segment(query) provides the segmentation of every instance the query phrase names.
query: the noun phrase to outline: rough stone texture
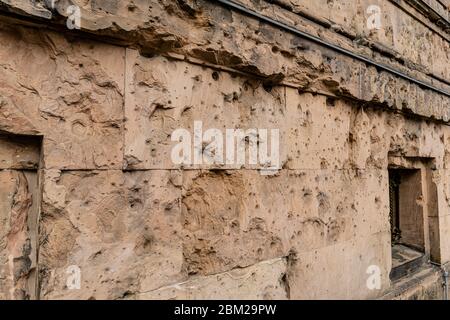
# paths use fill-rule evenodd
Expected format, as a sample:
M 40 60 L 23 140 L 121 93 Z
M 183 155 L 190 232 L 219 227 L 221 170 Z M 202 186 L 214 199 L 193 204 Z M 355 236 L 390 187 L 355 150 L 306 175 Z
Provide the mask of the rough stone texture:
M 165 0 L 155 1 L 145 0 L 131 1 L 55 1 L 54 20 L 59 17 L 58 13 L 67 16 L 66 10 L 70 2 L 81 7 L 81 30 L 91 33 L 106 34 L 120 41 L 140 47 L 142 52 L 151 54 L 156 52 L 171 53 L 196 58 L 200 61 L 233 68 L 262 77 L 268 82 L 278 82 L 283 79 L 300 87 L 312 90 L 324 90 L 340 95 L 350 95 L 368 101 L 385 104 L 398 109 L 404 108 L 415 113 L 449 120 L 448 112 L 441 104 L 448 103 L 449 98 L 421 89 L 397 77 L 369 68 L 364 64 L 336 54 L 312 43 L 224 8 L 210 1 L 181 1 Z M 374 56 L 375 60 L 400 69 L 404 72 L 449 91 L 449 86 L 428 75 L 434 70 L 427 70 L 431 64 L 437 70 L 446 70 L 448 57 L 448 42 L 439 37 L 433 28 L 428 29 L 417 20 L 412 20 L 408 13 L 395 8 L 388 0 L 378 1 L 382 8 L 384 28 L 372 36 L 381 38 L 379 46 L 363 39 L 348 34 L 358 34 L 365 24 L 358 21 L 349 22 L 356 16 L 363 16 L 366 2 L 342 6 L 320 6 L 338 13 L 335 23 L 327 21 L 323 26 L 315 24 L 296 13 L 294 0 L 287 10 L 278 4 L 271 5 L 262 0 L 259 6 L 244 0 L 245 5 L 270 16 L 275 12 L 280 19 L 300 29 L 368 57 Z M 436 100 L 433 112 L 422 111 L 416 102 Z M 307 7 L 313 20 L 325 20 L 319 16 L 329 11 L 321 12 L 314 4 Z M 351 24 L 350 32 L 336 32 L 342 29 L 340 24 Z M 407 53 L 415 51 L 411 55 L 428 54 L 433 56 L 406 58 Z M 16 1 L 7 8 L 16 7 L 15 3 L 30 2 L 31 0 Z M 412 50 L 410 43 L 417 43 L 420 49 Z M 393 48 L 393 39 L 400 48 Z M 448 76 L 435 75 L 448 80 Z M 404 22 L 401 26 L 397 26 L 397 21 Z M 343 11 L 352 6 L 350 12 Z M 373 83 L 384 83 L 380 87 Z M 354 10 L 358 10 L 359 15 L 354 14 Z M 421 41 L 415 41 L 420 36 Z M 392 58 L 400 55 L 399 59 Z
M 52 1 L 0 0 L 0 70 L 0 296 L 6 298 L 73 299 L 292 299 L 440 298 L 439 277 L 435 270 L 418 282 L 390 283 L 391 264 L 388 180 L 388 167 L 418 162 L 426 169 L 423 180 L 427 185 L 431 257 L 441 264 L 450 262 L 450 128 L 450 98 L 404 79 L 205 0 Z M 406 1 L 396 7 L 391 0 L 377 1 L 383 11 L 383 30 L 371 33 L 364 29 L 364 13 L 369 1 L 241 1 L 261 13 L 272 16 L 329 41 L 447 91 L 450 72 L 448 32 Z M 233 166 L 175 165 L 171 158 L 171 132 L 182 127 L 192 132 L 194 121 L 203 121 L 203 129 L 280 129 L 280 171 L 267 177 L 248 162 L 237 168 Z M 64 26 L 67 4 L 81 6 L 81 32 L 68 31 Z M 367 287 L 368 267 L 375 265 L 381 269 L 381 289 L 372 291 Z M 68 267 L 77 265 L 81 272 L 81 289 L 67 288 Z M 25 25 L 18 17 L 30 19 Z
M 345 242 L 341 242 L 315 250 L 299 254 L 289 273 L 289 282 L 292 299 L 369 299 L 377 297 L 381 292 L 389 289 L 389 272 L 391 267 L 390 244 L 390 232 L 386 231 L 360 238 L 354 238 Z M 381 273 L 381 290 L 369 290 L 367 286 L 368 273 L 369 267 L 374 265 L 379 266 Z
M 48 10 L 45 4 L 45 0 L 28 0 L 24 1 L 18 0 L 0 0 L 0 7 L 5 10 L 9 12 L 27 15 L 35 16 L 41 18 L 50 19 L 52 18 L 52 14 L 50 10 Z
M 2 130 L 13 133 L 26 134 L 32 133 L 43 135 L 44 164 L 45 168 L 73 169 L 122 168 L 123 80 L 124 49 L 94 42 L 67 39 L 58 34 L 17 27 L 13 28 L 5 24 L 0 24 L 0 39 L 3 44 L 0 50 L 1 71 L 0 78 L 0 123 L 6 123 Z
M 222 299 L 267 300 L 274 299 L 279 300 L 283 300 L 287 298 L 285 284 L 286 261 L 282 259 L 273 259 L 245 268 L 210 276 L 196 278 L 183 283 L 178 284 L 157 289 L 148 293 L 139 294 L 139 299 Z
M 410 278 L 402 279 L 393 285 L 393 289 L 386 295 L 382 297 L 383 299 L 396 300 L 444 300 L 444 293 L 442 289 L 442 275 L 438 268 L 424 268 L 418 271 L 414 278 Z
M 26 176 L 23 172 L 12 170 L 1 170 L 0 175 L 1 192 L 0 197 L 1 202 L 0 214 L 0 299 L 26 299 L 35 294 L 28 289 L 28 278 L 32 271 L 34 257 L 32 251 L 36 249 L 32 245 L 32 237 L 27 223 L 29 218 L 32 206 L 32 193 L 31 189 L 36 187 L 29 183 Z
M 432 73 L 444 79 L 450 79 L 450 66 L 444 62 L 449 60 L 449 41 L 450 37 L 448 33 L 441 31 L 430 22 L 423 18 L 424 24 L 418 22 L 414 16 L 409 13 L 413 10 L 405 11 L 396 9 L 399 4 L 399 1 L 371 1 L 367 0 L 347 1 L 328 1 L 324 0 L 314 1 L 288 0 L 278 0 L 279 4 L 298 14 L 308 14 L 329 25 L 338 32 L 354 38 L 359 42 L 373 47 L 379 50 L 385 50 L 397 59 L 401 59 L 421 70 Z M 374 12 L 368 12 L 370 5 L 376 5 L 380 8 L 381 28 L 371 30 L 367 29 L 367 20 Z M 400 3 L 405 8 L 409 8 L 409 5 Z M 436 4 L 438 1 L 428 1 Z M 439 60 L 443 63 L 435 63 Z M 449 12 L 444 10 L 445 14 Z
M 167 171 L 152 171 L 123 173 L 119 171 L 80 172 L 68 171 L 63 173 L 53 170 L 45 171 L 41 225 L 40 272 L 42 277 L 41 298 L 46 299 L 64 298 L 99 299 L 120 299 L 139 292 L 150 291 L 182 279 L 183 271 L 183 261 L 180 206 L 181 188 L 176 186 L 179 173 Z M 81 270 L 82 290 L 66 290 L 66 268 L 76 264 Z

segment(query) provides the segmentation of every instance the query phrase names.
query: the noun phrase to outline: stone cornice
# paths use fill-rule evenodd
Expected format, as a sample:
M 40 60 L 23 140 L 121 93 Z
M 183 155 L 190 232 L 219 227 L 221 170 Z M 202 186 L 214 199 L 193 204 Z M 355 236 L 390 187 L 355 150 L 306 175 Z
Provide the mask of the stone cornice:
M 447 32 L 450 33 L 450 12 L 449 8 L 444 6 L 444 4 L 437 0 L 403 0 L 412 6 L 421 13 L 425 16 L 431 21 L 435 23 Z M 391 0 L 396 3 L 401 2 L 401 0 Z

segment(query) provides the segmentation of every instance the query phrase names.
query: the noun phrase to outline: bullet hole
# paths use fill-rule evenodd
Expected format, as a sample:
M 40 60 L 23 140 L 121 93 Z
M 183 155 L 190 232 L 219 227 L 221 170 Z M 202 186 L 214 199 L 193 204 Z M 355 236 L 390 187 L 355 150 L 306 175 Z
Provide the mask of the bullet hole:
M 277 46 L 273 46 L 272 48 L 272 52 L 274 53 L 278 53 L 279 52 L 279 48 Z
M 219 73 L 216 71 L 215 70 L 212 74 L 212 77 L 216 82 L 219 78 Z
M 327 97 L 326 101 L 326 105 L 329 107 L 334 107 L 335 105 L 336 99 L 332 97 Z
M 263 83 L 263 87 L 266 92 L 271 92 L 273 87 L 271 84 L 267 83 Z
M 142 51 L 140 52 L 141 56 L 142 56 L 146 58 L 154 58 L 156 55 L 156 53 L 151 51 Z
M 326 59 L 327 63 L 331 63 L 333 61 L 334 57 L 329 56 L 325 54 L 324 53 L 325 61 Z

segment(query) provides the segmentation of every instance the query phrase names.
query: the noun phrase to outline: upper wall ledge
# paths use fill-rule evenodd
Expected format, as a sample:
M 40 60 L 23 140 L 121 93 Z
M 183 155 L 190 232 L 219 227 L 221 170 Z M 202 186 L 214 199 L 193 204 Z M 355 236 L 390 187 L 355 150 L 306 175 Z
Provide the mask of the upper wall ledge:
M 403 0 L 408 3 L 415 8 L 425 16 L 432 21 L 443 27 L 448 32 L 450 32 L 450 0 Z M 402 2 L 402 0 L 394 0 L 394 2 Z
M 450 68 L 449 62 L 450 43 L 428 29 L 388 0 L 377 0 L 384 12 L 383 29 L 367 35 L 375 37 L 369 41 L 357 35 L 354 39 L 338 31 L 339 26 L 323 27 L 312 21 L 275 4 L 283 0 L 272 0 L 271 4 L 265 1 L 238 0 L 244 5 L 263 15 L 273 17 L 328 43 L 328 47 L 295 35 L 269 24 L 225 7 L 212 0 L 84 0 L 0 0 L 0 13 L 3 17 L 3 27 L 18 24 L 45 26 L 63 32 L 73 33 L 63 25 L 79 22 L 84 36 L 94 36 L 101 40 L 136 48 L 145 56 L 160 54 L 225 68 L 261 78 L 269 85 L 285 84 L 302 90 L 334 95 L 403 110 L 421 116 L 450 122 Z M 376 0 L 342 0 L 330 2 L 326 0 L 305 1 L 301 0 L 288 0 L 293 3 L 311 6 L 309 11 L 312 15 L 333 14 L 335 18 L 348 23 L 349 16 L 355 20 L 349 25 L 364 28 L 366 16 L 364 7 Z M 342 50 L 329 50 L 330 45 L 339 47 L 352 55 L 342 54 Z M 323 4 L 332 3 L 339 7 L 335 8 Z

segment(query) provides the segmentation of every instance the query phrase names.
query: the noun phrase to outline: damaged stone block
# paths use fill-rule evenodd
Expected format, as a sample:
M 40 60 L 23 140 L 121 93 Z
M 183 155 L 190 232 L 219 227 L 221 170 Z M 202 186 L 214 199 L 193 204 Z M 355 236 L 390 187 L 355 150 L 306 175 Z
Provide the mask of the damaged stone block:
M 38 169 L 40 160 L 40 141 L 26 136 L 22 137 L 2 136 L 0 134 L 0 169 Z
M 381 171 L 325 170 L 282 170 L 278 175 L 271 177 L 260 176 L 256 171 L 245 170 L 241 171 L 209 172 L 186 171 L 183 176 L 183 193 L 182 214 L 185 237 L 183 250 L 188 273 L 206 275 L 221 272 L 238 267 L 245 267 L 261 261 L 288 255 L 290 251 L 305 252 L 381 232 L 389 231 L 387 188 L 387 175 Z
M 391 267 L 390 233 L 385 231 L 352 239 L 347 241 L 303 253 L 297 254 L 294 260 L 290 265 L 288 276 L 290 287 L 290 299 L 369 299 L 377 297 L 390 286 L 389 274 Z M 378 288 L 372 286 L 370 282 L 372 276 L 377 276 L 380 284 Z
M 36 256 L 35 258 L 36 245 L 34 237 L 36 229 L 31 230 L 30 226 L 35 226 L 32 220 L 37 218 L 33 210 L 37 208 L 33 206 L 33 193 L 36 198 L 37 184 L 35 179 L 30 172 L 28 175 L 21 171 L 15 170 L 0 170 L 0 299 L 13 300 L 20 300 L 29 299 L 35 296 L 32 274 L 36 264 Z
M 115 299 L 131 297 L 140 292 L 146 292 L 184 279 L 180 206 L 181 190 L 177 182 L 177 171 L 141 171 L 123 173 L 119 171 L 66 172 L 58 174 L 50 171 L 46 173 L 44 190 L 61 190 L 55 194 L 44 191 L 40 238 L 41 244 L 39 260 L 41 281 L 41 299 L 75 298 L 80 299 Z M 70 274 L 65 273 L 71 265 L 80 269 L 80 290 L 71 290 L 67 285 Z M 59 203 L 65 207 L 54 206 Z
M 17 134 L 29 134 L 30 130 L 43 136 L 43 165 L 47 168 L 72 169 L 121 168 L 123 155 L 122 144 L 124 49 L 104 44 L 78 40 L 72 41 L 56 33 L 44 33 L 39 30 L 32 30 L 22 27 L 9 26 L 3 23 L 0 27 L 0 37 L 2 44 L 0 51 L 0 58 L 3 71 L 0 76 L 0 96 L 2 97 L 0 123 L 0 129 Z M 25 123 L 32 125 L 31 130 L 26 127 L 3 127 L 2 117 L 6 125 L 10 114 L 14 115 L 16 124 Z
M 286 88 L 286 102 L 287 106 L 286 117 L 284 125 L 289 130 L 287 135 L 284 136 L 281 142 L 287 150 L 288 160 L 286 167 L 290 169 L 340 169 L 348 166 L 349 159 L 350 145 L 348 139 L 351 124 L 350 122 L 353 108 L 346 103 L 331 97 L 317 96 L 308 93 L 300 94 L 295 89 Z
M 178 142 L 171 138 L 174 132 L 181 129 L 187 130 L 190 136 L 189 149 L 193 150 L 190 159 L 183 167 L 188 168 L 235 168 L 244 167 L 258 168 L 248 163 L 248 154 L 244 165 L 239 165 L 236 160 L 228 166 L 225 155 L 226 135 L 227 130 L 237 130 L 262 129 L 267 130 L 269 137 L 272 129 L 280 130 L 280 136 L 287 134 L 285 120 L 287 120 L 283 88 L 274 87 L 269 93 L 261 83 L 247 81 L 235 75 L 161 57 L 147 58 L 138 55 L 137 51 L 127 50 L 127 82 L 125 111 L 126 115 L 125 148 L 125 169 L 174 169 L 182 167 L 173 160 L 172 151 Z M 196 133 L 194 129 L 195 122 L 201 122 L 203 135 L 209 129 L 218 129 L 223 137 L 223 161 L 211 166 L 197 165 L 194 160 L 194 140 Z M 283 158 L 284 145 L 280 144 L 280 157 Z M 249 147 L 249 142 L 245 141 L 247 152 Z
M 176 299 L 180 300 L 201 299 L 218 299 L 233 300 L 237 299 L 250 300 L 283 300 L 288 298 L 288 294 L 285 287 L 286 261 L 284 258 L 280 258 L 261 262 L 246 268 L 235 269 L 227 272 L 214 275 L 202 277 L 198 277 L 188 281 L 167 286 L 145 293 L 139 295 L 138 299 Z

